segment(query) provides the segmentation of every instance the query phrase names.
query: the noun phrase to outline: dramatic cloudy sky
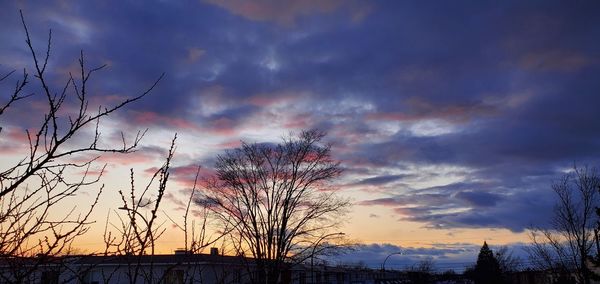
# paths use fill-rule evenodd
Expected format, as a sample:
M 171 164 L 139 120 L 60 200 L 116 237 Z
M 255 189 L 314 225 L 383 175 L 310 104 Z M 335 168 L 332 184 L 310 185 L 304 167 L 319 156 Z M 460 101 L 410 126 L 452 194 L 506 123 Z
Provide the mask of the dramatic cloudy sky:
M 574 164 L 598 165 L 600 155 L 600 5 L 591 2 L 515 1 L 344 1 L 340 0 L 246 1 L 58 1 L 4 1 L 0 7 L 0 74 L 31 67 L 18 12 L 22 8 L 36 46 L 42 51 L 46 43 L 48 29 L 52 28 L 53 44 L 49 66 L 57 90 L 70 71 L 76 71 L 79 50 L 84 50 L 88 64 L 109 66 L 92 79 L 93 103 L 107 105 L 140 93 L 164 72 L 166 76 L 152 93 L 104 123 L 105 131 L 149 129 L 139 151 L 129 157 L 111 156 L 102 159 L 109 164 L 106 183 L 116 188 L 107 194 L 105 208 L 117 207 L 116 189 L 126 188 L 127 167 L 141 172 L 157 164 L 174 132 L 180 133 L 173 189 L 169 194 L 176 215 L 177 199 L 185 190 L 199 163 L 208 175 L 216 154 L 224 149 L 237 146 L 241 140 L 253 142 L 275 141 L 290 131 L 317 128 L 327 131 L 336 158 L 342 161 L 345 173 L 337 183 L 340 193 L 351 197 L 355 203 L 345 231 L 353 238 L 366 244 L 358 259 L 379 263 L 389 253 L 404 248 L 406 255 L 398 259 L 433 257 L 441 263 L 455 259 L 469 261 L 484 239 L 496 245 L 527 242 L 526 227 L 546 223 L 554 202 L 550 184 Z M 26 104 L 0 121 L 4 129 L 0 153 L 13 153 L 24 129 L 33 122 L 30 114 L 36 104 Z M 166 238 L 165 250 L 181 246 L 176 239 Z M 4 100 L 14 81 L 1 85 Z

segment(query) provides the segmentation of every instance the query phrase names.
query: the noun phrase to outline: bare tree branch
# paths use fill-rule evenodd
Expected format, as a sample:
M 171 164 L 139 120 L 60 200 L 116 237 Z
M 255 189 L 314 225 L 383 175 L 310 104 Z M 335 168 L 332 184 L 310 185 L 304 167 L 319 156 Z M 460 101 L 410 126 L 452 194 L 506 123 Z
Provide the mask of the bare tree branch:
M 91 153 L 129 153 L 134 151 L 146 131 L 138 132 L 129 144 L 123 143 L 121 148 L 101 147 L 98 125 L 100 121 L 112 113 L 140 99 L 149 93 L 163 77 L 164 73 L 147 89 L 140 94 L 125 100 L 109 108 L 99 108 L 97 112 L 88 112 L 89 97 L 88 92 L 91 75 L 105 66 L 87 69 L 82 51 L 79 58 L 80 78 L 75 79 L 71 74 L 66 83 L 55 89 L 47 80 L 52 44 L 52 31 L 48 33 L 47 45 L 44 55 L 40 58 L 34 47 L 29 30 L 22 12 L 20 12 L 22 25 L 25 33 L 25 42 L 29 50 L 35 70 L 34 79 L 39 85 L 46 109 L 41 113 L 42 120 L 37 126 L 25 130 L 27 141 L 23 153 L 13 153 L 22 156 L 15 163 L 0 165 L 0 255 L 14 268 L 8 274 L 0 272 L 1 282 L 20 283 L 41 265 L 54 257 L 69 251 L 74 240 L 88 232 L 90 226 L 93 222 L 90 218 L 105 187 L 99 183 L 106 165 L 95 165 L 96 158 L 75 159 L 80 154 Z M 24 94 L 25 87 L 29 85 L 29 73 L 24 69 L 21 79 L 16 80 L 15 86 L 5 102 L 0 102 L 0 117 L 3 118 L 20 101 L 40 94 Z M 67 207 L 71 199 L 93 185 L 96 189 L 91 191 L 92 199 L 90 204 Z M 87 143 L 75 143 L 75 137 L 85 137 L 85 131 L 93 129 L 95 134 Z M 0 82 L 7 82 L 16 72 L 12 71 L 0 77 Z M 64 107 L 72 101 L 76 104 L 74 109 Z M 24 260 L 28 260 L 28 266 L 23 266 Z

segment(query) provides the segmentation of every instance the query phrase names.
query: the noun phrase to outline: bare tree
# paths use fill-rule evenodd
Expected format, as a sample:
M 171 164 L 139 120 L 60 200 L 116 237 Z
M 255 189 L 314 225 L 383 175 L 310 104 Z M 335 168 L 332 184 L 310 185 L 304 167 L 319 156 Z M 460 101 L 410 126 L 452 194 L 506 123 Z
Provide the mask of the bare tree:
M 508 246 L 502 246 L 497 249 L 495 253 L 495 257 L 498 262 L 501 272 L 506 275 L 506 274 L 518 271 L 521 266 L 521 259 L 518 257 L 513 255 L 513 253 L 509 250 Z
M 429 257 L 421 260 L 413 266 L 412 270 L 424 273 L 431 274 L 434 272 L 435 268 L 435 263 L 433 259 L 434 258 Z
M 178 223 L 165 212 L 160 209 L 166 193 L 175 147 L 176 136 L 172 141 L 164 164 L 156 170 L 148 182 L 141 190 L 136 189 L 133 169 L 131 169 L 131 184 L 128 192 L 119 191 L 123 205 L 114 213 L 119 219 L 115 222 L 111 222 L 108 217 L 104 235 L 105 249 L 102 255 L 108 257 L 113 257 L 121 265 L 116 265 L 111 269 L 101 269 L 102 276 L 105 283 L 111 283 L 115 276 L 123 276 L 119 272 L 124 267 L 128 283 L 137 283 L 138 280 L 142 280 L 146 283 L 161 283 L 172 275 L 167 272 L 175 270 L 179 265 L 189 267 L 182 276 L 185 283 L 201 283 L 203 279 L 195 279 L 196 275 L 201 275 L 206 267 L 197 263 L 193 257 L 181 257 L 178 262 L 165 268 L 155 269 L 155 264 L 153 258 L 157 242 L 166 229 L 165 223 L 169 220 L 184 233 L 184 245 L 186 254 L 194 254 L 201 253 L 205 248 L 214 244 L 223 238 L 224 234 L 209 232 L 206 215 L 200 220 L 200 224 L 196 224 L 190 215 L 196 190 L 200 167 L 198 169 L 195 180 L 188 199 L 183 217 L 183 224 Z
M 152 261 L 148 264 L 148 269 L 143 268 L 141 263 L 144 256 L 155 254 L 155 247 L 157 241 L 165 231 L 164 222 L 159 219 L 160 206 L 167 188 L 175 146 L 176 134 L 172 141 L 164 164 L 156 170 L 150 179 L 140 192 L 136 191 L 134 170 L 130 169 L 130 185 L 129 192 L 125 193 L 120 189 L 119 192 L 123 205 L 117 209 L 122 212 L 115 212 L 119 220 L 118 224 L 111 224 L 116 230 L 116 234 L 106 229 L 104 234 L 105 248 L 104 255 L 120 256 L 119 260 L 127 264 L 127 276 L 130 283 L 137 283 L 137 279 L 143 279 L 148 283 L 160 282 L 160 276 L 156 277 Z M 110 276 L 105 279 L 110 283 Z M 151 190 L 156 186 L 156 191 Z M 113 271 L 109 275 L 114 275 Z
M 587 265 L 589 258 L 596 254 L 594 243 L 594 230 L 597 220 L 595 212 L 599 199 L 598 188 L 600 184 L 600 175 L 596 169 L 586 167 L 582 168 L 574 167 L 573 171 L 566 174 L 559 180 L 554 183 L 552 187 L 557 196 L 558 200 L 553 212 L 554 214 L 549 229 L 537 228 L 531 230 L 531 235 L 532 244 L 528 249 L 532 261 L 538 268 L 551 269 L 559 273 L 574 270 L 579 283 L 590 283 L 591 272 Z
M 227 235 L 231 230 L 212 230 L 211 221 L 208 217 L 209 209 L 203 206 L 199 206 L 193 202 L 198 192 L 198 184 L 201 167 L 198 166 L 192 187 L 186 201 L 184 213 L 180 222 L 172 218 L 167 214 L 164 215 L 171 221 L 175 228 L 180 229 L 184 236 L 184 244 L 183 249 L 187 255 L 202 254 L 207 247 L 211 247 L 224 240 Z M 185 271 L 183 278 L 183 283 L 202 283 L 203 279 L 196 276 L 211 272 L 216 278 L 225 278 L 231 274 L 226 271 L 218 271 L 214 269 L 209 269 L 204 265 L 198 265 L 191 257 L 188 261 L 180 263 L 188 267 Z M 195 211 L 197 219 L 192 216 L 192 210 Z M 200 207 L 194 209 L 193 206 Z M 220 283 L 224 281 L 216 281 Z
M 210 230 L 210 221 L 208 218 L 209 212 L 207 207 L 203 206 L 199 206 L 199 211 L 195 212 L 199 214 L 200 219 L 199 222 L 192 220 L 193 216 L 190 215 L 193 205 L 198 205 L 193 202 L 198 192 L 198 181 L 200 174 L 201 166 L 198 166 L 192 188 L 185 204 L 185 209 L 181 222 L 176 221 L 167 214 L 165 215 L 172 223 L 175 227 L 181 230 L 184 235 L 184 250 L 190 254 L 198 254 L 203 252 L 207 247 L 215 245 L 218 242 L 223 240 L 224 238 L 231 230 L 227 230 L 218 232 L 214 232 Z
M 288 263 L 306 260 L 320 243 L 324 243 L 324 238 L 340 225 L 342 218 L 349 206 L 348 200 L 338 197 L 330 184 L 333 179 L 339 176 L 342 170 L 338 162 L 331 157 L 330 145 L 322 144 L 323 132 L 314 130 L 301 132 L 297 137 L 286 137 L 281 144 L 253 144 L 243 143 L 241 147 L 227 152 L 217 157 L 216 176 L 208 182 L 203 198 L 199 198 L 197 202 L 206 206 L 222 224 L 224 228 L 231 228 L 233 244 L 239 255 L 251 255 L 256 275 L 252 281 L 256 283 L 276 283 L 280 280 L 281 272 Z M 331 234 L 332 239 L 339 234 Z
M 9 282 L 20 282 L 25 280 L 39 265 L 68 250 L 74 239 L 86 233 L 91 222 L 89 218 L 97 203 L 104 186 L 99 184 L 92 202 L 84 208 L 73 206 L 64 213 L 70 199 L 83 189 L 98 184 L 105 168 L 101 166 L 98 173 L 94 174 L 96 158 L 86 159 L 84 153 L 130 153 L 134 150 L 146 132 L 138 132 L 130 143 L 126 143 L 126 136 L 122 133 L 122 146 L 103 148 L 99 128 L 100 121 L 116 111 L 142 98 L 152 90 L 163 76 L 161 75 L 150 88 L 136 96 L 125 100 L 111 107 L 100 107 L 95 111 L 89 111 L 89 81 L 93 74 L 105 67 L 87 68 L 82 51 L 79 60 L 79 79 L 71 73 L 65 84 L 59 87 L 51 86 L 47 76 L 51 47 L 52 32 L 49 33 L 45 55 L 41 56 L 35 51 L 24 17 L 20 14 L 26 37 L 26 43 L 31 55 L 35 72 L 34 76 L 42 93 L 25 94 L 25 87 L 30 84 L 28 71 L 24 68 L 22 77 L 15 82 L 15 87 L 4 102 L 0 102 L 0 119 L 5 117 L 15 105 L 26 99 L 44 100 L 46 109 L 38 126 L 25 131 L 28 145 L 23 153 L 14 153 L 22 156 L 12 164 L 0 164 L 0 254 L 8 266 L 15 266 L 19 269 L 11 269 L 9 274 L 0 273 L 0 277 Z M 0 82 L 7 82 L 16 73 L 12 71 L 0 78 Z M 92 133 L 87 142 L 81 142 L 87 137 L 85 133 Z M 0 136 L 4 134 L 0 127 Z
M 412 267 L 408 268 L 407 272 L 408 280 L 412 283 L 432 283 L 435 270 L 435 263 L 433 258 L 429 257 L 421 260 L 417 263 L 415 263 Z

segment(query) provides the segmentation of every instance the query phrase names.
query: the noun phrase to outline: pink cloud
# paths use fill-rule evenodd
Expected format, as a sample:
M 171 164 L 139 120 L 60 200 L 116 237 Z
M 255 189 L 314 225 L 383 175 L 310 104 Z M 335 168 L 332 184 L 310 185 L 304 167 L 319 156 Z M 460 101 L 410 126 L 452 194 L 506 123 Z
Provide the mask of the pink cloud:
M 1 135 L 6 136 L 9 140 L 10 138 L 10 142 L 15 143 L 21 144 L 24 143 L 28 143 L 28 138 L 27 134 L 25 130 L 14 128 L 9 128 L 7 129 L 3 129 Z
M 209 123 L 210 127 L 206 130 L 213 132 L 214 134 L 225 135 L 231 135 L 235 134 L 235 125 L 234 121 L 228 118 L 219 118 L 215 120 L 214 120 Z
M 28 149 L 29 141 L 25 130 L 20 129 L 11 127 L 5 127 L 0 134 L 0 142 L 1 140 L 0 149 L 0 153 L 9 155 L 13 154 L 17 154 L 21 153 L 26 154 L 28 153 Z
M 424 116 L 411 114 L 397 112 L 395 113 L 378 112 L 380 113 L 374 113 L 368 114 L 366 118 L 369 120 L 378 120 L 399 121 L 410 121 L 417 120 L 420 118 L 424 118 Z
M 150 154 L 143 151 L 138 151 L 126 154 L 114 153 L 104 154 L 100 157 L 98 161 L 102 163 L 113 164 L 125 165 L 140 164 L 146 164 L 154 162 L 156 157 L 154 154 Z
M 99 177 L 100 175 L 105 176 L 107 175 L 109 171 L 105 169 L 104 171 L 96 170 L 82 171 L 78 172 L 77 174 L 81 176 L 87 175 L 87 177 L 91 179 L 92 178 Z
M 173 129 L 175 131 L 195 131 L 213 135 L 231 136 L 237 134 L 237 122 L 227 117 L 222 117 L 210 120 L 204 120 L 201 122 L 175 117 L 171 117 L 154 112 L 148 111 L 134 111 L 131 119 L 134 125 L 141 125 L 153 128 L 152 127 L 157 125 Z M 121 136 L 115 138 L 119 144 Z
M 455 105 L 436 105 L 424 100 L 416 98 L 413 98 L 407 101 L 409 112 L 396 112 L 392 113 L 388 112 L 372 113 L 365 116 L 369 120 L 408 121 L 414 121 L 428 119 L 441 119 L 452 122 L 456 122 L 458 123 L 467 121 L 473 117 L 484 115 L 495 115 L 498 111 L 497 107 L 495 106 L 483 103 Z
M 212 120 L 206 121 L 201 124 L 193 121 L 180 118 L 166 116 L 153 112 L 145 111 L 143 112 L 135 112 L 132 119 L 135 124 L 148 126 L 159 125 L 177 130 L 190 131 L 196 131 L 216 135 L 231 136 L 237 134 L 237 125 L 235 121 L 226 117 L 222 117 Z
M 23 146 L 25 145 L 6 144 L 2 144 L 4 145 L 0 145 L 0 154 L 7 155 L 18 155 L 19 153 L 20 152 L 25 150 L 27 149 Z
M 130 166 L 136 164 L 151 164 L 160 163 L 160 161 L 157 162 L 156 159 L 157 155 L 148 151 L 140 150 L 126 154 L 122 153 L 92 153 L 82 154 L 74 156 L 69 159 L 70 162 L 75 163 L 81 164 L 86 163 L 95 159 L 96 165 L 101 165 L 105 164 L 109 167 L 122 166 Z
M 271 21 L 283 26 L 293 26 L 298 18 L 302 16 L 320 13 L 330 13 L 342 8 L 344 8 L 353 21 L 359 21 L 369 14 L 372 7 L 361 1 L 322 0 L 293 0 L 289 1 L 269 0 L 246 1 L 244 0 L 206 0 L 206 2 L 219 6 L 233 13 L 255 21 Z
M 266 107 L 281 104 L 285 104 L 292 103 L 293 101 L 298 99 L 297 94 L 285 93 L 281 94 L 270 94 L 266 95 L 264 94 L 256 95 L 249 97 L 246 101 L 248 104 L 261 107 Z
M 574 72 L 592 64 L 597 63 L 597 61 L 575 52 L 563 50 L 552 49 L 550 50 L 531 52 L 521 56 L 518 62 L 521 68 L 530 70 L 545 71 Z
M 400 215 L 411 216 L 415 214 L 415 207 L 399 207 L 393 209 L 394 212 Z
M 180 208 L 184 208 L 188 206 L 187 205 L 183 200 L 183 198 L 179 198 L 179 196 L 177 196 L 172 192 L 166 191 L 168 192 L 165 192 L 164 198 L 170 202 L 178 207 L 177 210 L 180 210 Z
M 138 124 L 147 125 L 162 125 L 178 129 L 193 130 L 200 130 L 196 124 L 191 121 L 179 118 L 171 117 L 164 116 L 154 112 L 146 111 L 141 112 L 136 112 L 133 116 L 133 121 Z
M 313 123 L 311 119 L 310 115 L 304 114 L 299 114 L 301 115 L 296 115 L 293 117 L 287 119 L 286 122 L 282 125 L 284 128 L 301 129 L 309 129 L 312 124 Z
M 115 94 L 106 94 L 104 95 L 100 95 L 94 96 L 90 98 L 90 105 L 95 106 L 100 106 L 98 105 L 107 106 L 111 106 L 119 104 L 127 99 L 127 97 L 121 95 Z M 93 109 L 95 108 L 91 108 L 89 109 Z
M 204 186 L 204 180 L 209 177 L 215 174 L 214 170 L 202 167 L 199 170 L 197 164 L 192 164 L 183 166 L 173 167 L 170 170 L 171 175 L 170 176 L 171 180 L 189 189 L 193 187 L 196 176 L 196 173 L 198 173 L 198 180 L 196 186 L 198 188 Z M 159 169 L 156 167 L 152 167 L 143 171 L 147 174 L 153 174 Z
M 226 149 L 237 148 L 241 146 L 242 144 L 240 140 L 231 140 L 233 141 L 229 141 L 217 144 L 217 147 L 221 149 Z
M 194 47 L 190 48 L 188 48 L 187 61 L 188 63 L 192 63 L 197 61 L 199 59 L 204 55 L 206 51 L 200 48 Z

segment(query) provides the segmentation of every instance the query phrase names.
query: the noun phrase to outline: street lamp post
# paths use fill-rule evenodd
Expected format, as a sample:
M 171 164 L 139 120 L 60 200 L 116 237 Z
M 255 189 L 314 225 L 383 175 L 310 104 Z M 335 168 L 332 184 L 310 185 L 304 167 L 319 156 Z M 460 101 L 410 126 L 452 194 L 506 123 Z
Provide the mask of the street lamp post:
M 382 265 L 382 271 L 385 271 L 385 265 L 387 261 L 389 258 L 390 257 L 393 255 L 401 255 L 402 253 L 400 250 L 399 252 L 395 252 L 388 255 L 385 259 Z
M 315 251 L 318 246 L 320 243 L 320 242 L 329 237 L 336 235 L 342 236 L 346 234 L 342 232 L 337 232 L 339 233 L 333 233 L 327 234 L 318 239 L 317 241 L 313 247 L 311 255 L 311 277 L 312 283 L 310 284 L 315 284 L 314 269 L 314 259 Z

